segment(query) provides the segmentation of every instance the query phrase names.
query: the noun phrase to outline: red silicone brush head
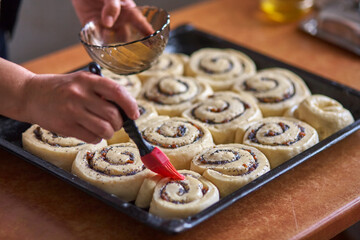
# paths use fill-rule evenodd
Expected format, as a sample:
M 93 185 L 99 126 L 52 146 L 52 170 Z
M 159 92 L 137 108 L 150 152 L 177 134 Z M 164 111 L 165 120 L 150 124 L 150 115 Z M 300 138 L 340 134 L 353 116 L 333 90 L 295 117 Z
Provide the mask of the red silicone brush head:
M 167 156 L 159 149 L 156 146 L 152 151 L 152 152 L 141 157 L 141 159 L 145 166 L 152 171 L 164 177 L 169 177 L 176 180 L 183 180 L 186 178 L 178 172 L 171 163 Z

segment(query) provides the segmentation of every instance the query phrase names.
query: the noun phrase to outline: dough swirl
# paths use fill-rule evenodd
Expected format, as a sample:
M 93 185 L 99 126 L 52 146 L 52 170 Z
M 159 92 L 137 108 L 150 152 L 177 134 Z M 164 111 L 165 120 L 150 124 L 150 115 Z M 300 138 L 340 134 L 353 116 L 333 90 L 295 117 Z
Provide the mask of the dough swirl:
M 146 82 L 146 80 L 152 77 L 162 75 L 183 75 L 184 71 L 184 66 L 186 62 L 187 62 L 189 57 L 187 55 L 179 53 L 163 53 L 155 62 L 150 69 L 138 74 L 138 76 L 141 80 L 142 82 Z
M 138 119 L 136 120 L 135 120 L 137 127 L 153 118 L 157 117 L 159 115 L 158 114 L 154 107 L 151 103 L 144 100 L 138 99 L 137 102 L 140 115 Z M 123 128 L 122 127 L 119 131 L 115 132 L 112 138 L 108 140 L 107 141 L 109 145 L 112 144 L 128 142 L 130 141 L 129 137 Z
M 140 79 L 135 75 L 126 75 L 128 76 L 123 75 L 119 75 L 110 71 L 111 70 L 106 69 L 102 69 L 102 72 L 103 76 L 111 79 L 115 81 L 122 86 L 126 88 L 126 89 L 134 98 L 138 97 L 139 94 L 141 89 L 141 84 L 142 86 Z
M 259 71 L 256 75 L 238 82 L 233 87 L 234 92 L 246 92 L 252 94 L 257 99 L 257 103 L 261 110 L 264 116 L 282 116 L 287 109 L 299 103 L 308 96 L 310 96 L 310 91 L 301 78 L 289 70 L 278 68 L 272 68 Z
M 213 145 L 213 140 L 210 132 L 202 124 L 191 121 L 184 118 L 175 117 L 166 119 L 162 118 L 157 120 L 155 119 L 147 124 L 142 125 L 143 128 L 141 132 L 144 139 L 151 144 L 160 148 L 169 158 L 176 169 L 189 169 L 192 157 L 203 149 Z
M 212 94 L 212 90 L 209 85 L 202 81 L 191 77 L 177 76 L 166 75 L 166 76 L 153 77 L 146 82 L 143 89 L 141 93 L 141 98 L 153 103 L 155 108 L 160 115 L 176 116 L 180 116 L 183 111 L 197 101 L 205 98 L 209 95 Z
M 315 129 L 306 123 L 293 118 L 279 117 L 268 117 L 253 123 L 247 130 L 244 135 L 243 142 L 244 144 L 255 147 L 265 154 L 270 162 L 272 168 L 274 168 L 310 147 L 319 142 L 318 135 Z
M 202 49 L 196 51 L 191 55 L 187 65 L 186 66 L 186 75 L 191 76 L 200 76 L 205 77 L 212 88 L 216 91 L 229 90 L 235 82 L 255 74 L 256 70 L 255 64 L 248 56 L 241 52 L 233 49 L 202 48 Z
M 312 126 L 316 129 L 319 135 L 320 140 L 322 140 L 343 128 L 349 125 L 355 121 L 352 115 L 349 110 L 345 109 L 339 102 L 329 97 L 318 94 L 315 95 L 311 95 L 301 102 L 298 106 L 293 109 L 288 111 L 285 115 L 293 115 L 294 117 L 306 122 Z
M 217 92 L 210 96 L 204 101 L 197 104 L 183 112 L 183 116 L 191 120 L 199 121 L 207 127 L 210 131 L 216 144 L 230 143 L 234 142 L 235 134 L 238 128 L 243 129 L 243 134 L 251 120 L 252 121 L 263 118 L 261 112 L 252 96 L 245 93 L 239 94 L 225 91 L 223 92 Z
M 84 150 L 79 152 L 72 166 L 72 173 L 76 175 L 80 178 L 109 193 L 117 196 L 125 201 L 130 201 L 135 200 L 139 189 L 145 177 L 152 176 L 152 172 L 144 166 L 141 160 L 139 152 L 135 144 L 131 143 L 122 143 L 108 146 L 91 151 Z
M 224 197 L 235 191 L 270 170 L 270 164 L 265 155 L 256 148 L 240 144 L 223 144 L 221 145 L 217 145 L 206 149 L 194 157 L 191 163 L 191 167 L 190 169 L 201 174 L 206 178 L 216 185 L 219 190 L 221 197 Z
M 22 140 L 23 148 L 27 151 L 65 170 L 69 171 L 71 170 L 71 166 L 78 152 L 83 149 L 90 149 L 98 147 L 106 146 L 107 144 L 105 140 L 103 140 L 96 145 L 86 143 L 78 139 L 71 137 L 65 137 L 49 131 L 42 128 L 38 125 L 34 124 L 29 128 L 22 134 Z
M 164 218 L 184 218 L 195 214 L 205 209 L 219 200 L 219 192 L 215 185 L 197 173 L 187 170 L 179 170 L 180 173 L 185 176 L 185 180 L 179 181 L 172 180 L 169 178 L 162 178 L 157 184 L 155 188 L 149 211 L 151 213 Z

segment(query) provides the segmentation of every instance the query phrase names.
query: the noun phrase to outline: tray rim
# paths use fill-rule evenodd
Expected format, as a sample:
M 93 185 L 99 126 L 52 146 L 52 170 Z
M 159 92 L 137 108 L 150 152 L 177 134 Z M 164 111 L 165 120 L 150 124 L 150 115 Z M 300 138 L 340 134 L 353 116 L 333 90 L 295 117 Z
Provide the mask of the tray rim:
M 109 194 L 72 174 L 40 158 L 33 155 L 22 148 L 4 139 L 0 138 L 0 147 L 7 151 L 48 172 L 64 181 L 111 206 L 132 218 L 153 228 L 169 234 L 177 234 L 192 228 L 226 208 L 243 197 L 260 188 L 277 177 L 292 169 L 303 162 L 320 152 L 345 138 L 356 131 L 360 129 L 360 118 L 353 123 L 337 132 L 301 153 L 256 179 L 229 195 L 221 199 L 216 203 L 195 215 L 182 219 L 164 219 L 154 215 L 145 210 L 138 207 L 131 203 L 126 202 L 113 195 Z M 195 31 L 217 41 L 221 41 L 234 46 L 238 49 L 242 49 L 253 54 L 258 55 L 258 57 L 265 58 L 282 67 L 297 71 L 323 82 L 325 84 L 332 85 L 360 98 L 360 91 L 336 82 L 324 78 L 320 76 L 288 64 L 241 45 L 198 29 L 188 24 L 184 24 L 171 31 L 170 38 L 184 32 Z

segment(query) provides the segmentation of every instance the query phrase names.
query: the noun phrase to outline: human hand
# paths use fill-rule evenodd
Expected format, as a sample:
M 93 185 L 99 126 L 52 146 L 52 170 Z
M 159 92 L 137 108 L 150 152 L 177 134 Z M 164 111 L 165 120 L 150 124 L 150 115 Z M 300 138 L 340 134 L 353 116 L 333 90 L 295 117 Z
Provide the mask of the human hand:
M 119 130 L 122 126 L 122 120 L 120 114 L 114 105 L 113 105 L 106 100 L 113 101 L 119 105 L 131 119 L 136 120 L 139 116 L 136 100 L 126 91 L 126 89 L 114 81 L 85 71 L 75 72 L 76 73 L 58 75 L 44 74 L 34 75 L 25 85 L 23 118 L 28 122 L 36 123 L 48 130 L 62 135 L 75 137 L 90 143 L 97 143 L 103 138 L 108 139 L 112 137 L 115 131 Z
M 133 0 L 72 0 L 72 2 L 82 26 L 83 26 L 88 22 L 92 21 L 100 23 L 104 29 L 103 31 L 110 30 L 120 36 L 129 36 L 130 26 L 131 24 L 134 27 L 144 35 L 151 35 L 154 31 L 151 25 L 141 13 L 138 9 L 134 8 L 136 5 Z

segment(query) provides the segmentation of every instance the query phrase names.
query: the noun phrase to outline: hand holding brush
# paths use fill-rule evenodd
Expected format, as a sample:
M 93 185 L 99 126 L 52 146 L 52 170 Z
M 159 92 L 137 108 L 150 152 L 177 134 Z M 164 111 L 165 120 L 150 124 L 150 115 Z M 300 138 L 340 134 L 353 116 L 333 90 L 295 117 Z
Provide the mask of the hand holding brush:
M 141 134 L 138 129 L 134 120 L 130 119 L 122 109 L 115 103 L 110 102 L 115 105 L 119 111 L 123 120 L 123 127 L 126 132 L 133 141 L 134 141 L 138 148 L 140 153 L 141 159 L 145 166 L 152 171 L 160 175 L 165 177 L 169 177 L 178 180 L 184 180 L 184 176 L 177 172 L 177 171 L 171 163 L 167 156 L 158 148 L 153 146 L 147 142 L 142 138 Z M 101 68 L 97 63 L 93 62 L 89 64 L 89 70 L 93 73 L 101 76 Z

